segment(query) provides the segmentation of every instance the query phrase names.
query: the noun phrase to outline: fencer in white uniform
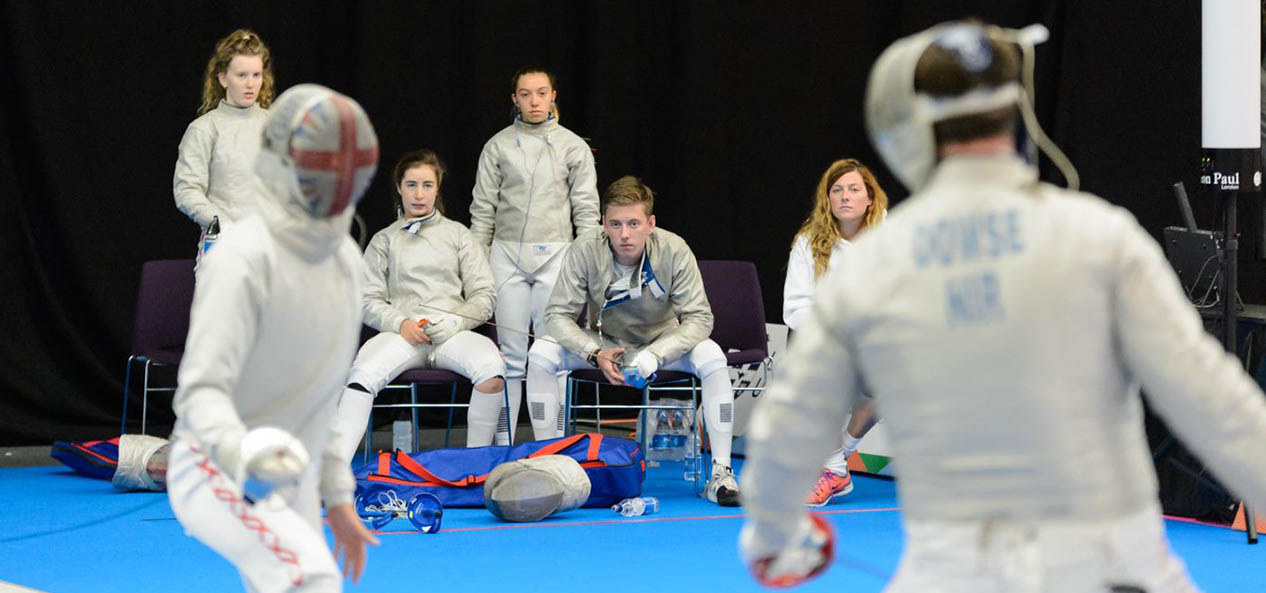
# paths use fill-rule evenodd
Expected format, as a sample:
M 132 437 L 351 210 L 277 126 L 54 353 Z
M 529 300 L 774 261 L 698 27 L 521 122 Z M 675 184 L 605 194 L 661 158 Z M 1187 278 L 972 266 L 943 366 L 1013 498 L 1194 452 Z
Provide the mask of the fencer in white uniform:
M 498 342 L 505 357 L 512 424 L 517 421 L 526 369 L 529 331 L 540 338 L 545 336 L 544 310 L 559 273 L 564 251 L 573 238 L 599 228 L 598 196 L 594 160 L 590 147 L 579 136 L 559 124 L 554 76 L 540 67 L 521 67 L 512 78 L 512 100 L 517 111 L 513 123 L 493 136 L 485 145 L 480 156 L 470 209 L 472 233 L 478 245 L 487 246 L 497 297 Z M 507 431 L 498 429 L 497 444 L 507 444 Z
M 180 142 L 173 178 L 173 195 L 178 209 L 200 226 L 198 261 L 203 253 L 207 231 L 213 220 L 218 220 L 221 231 L 240 220 L 253 211 L 254 194 L 252 173 L 268 108 L 273 99 L 273 76 L 270 52 L 258 35 L 250 30 L 236 30 L 218 42 L 205 74 L 202 105 L 198 117 L 187 128 Z
M 467 446 L 490 446 L 503 404 L 505 366 L 497 346 L 488 338 L 472 331 L 492 316 L 495 298 L 491 277 L 482 248 L 474 242 L 467 227 L 444 216 L 440 191 L 445 170 L 434 152 L 424 149 L 405 154 L 392 171 L 400 219 L 375 234 L 364 253 L 365 268 L 364 323 L 382 332 L 367 341 L 358 352 L 339 403 L 340 441 L 338 449 L 350 459 L 365 430 L 374 397 L 393 379 L 410 368 L 437 368 L 450 370 L 469 378 L 474 386 L 468 411 Z
M 299 85 L 282 94 L 268 116 L 256 165 L 257 211 L 227 230 L 205 260 L 193 302 L 191 322 L 174 401 L 176 420 L 166 481 L 171 506 L 186 531 L 235 565 L 249 592 L 341 591 L 339 568 L 323 536 L 320 511 L 323 503 L 334 535 L 335 553 L 344 553 L 344 569 L 355 581 L 364 567 L 366 543 L 377 543 L 362 525 L 351 504 L 354 487 L 349 461 L 333 448 L 336 404 L 356 347 L 361 321 L 362 262 L 348 231 L 355 204 L 371 180 L 377 164 L 377 140 L 366 114 L 353 100 L 318 85 Z
M 528 392 L 531 422 L 537 439 L 560 437 L 563 420 L 560 411 L 562 401 L 558 381 L 551 380 L 561 371 L 598 367 L 612 384 L 627 385 L 621 367 L 634 368 L 642 378 L 649 378 L 659 369 L 685 371 L 700 377 L 704 420 L 712 445 L 713 465 L 705 495 L 711 501 L 727 507 L 738 505 L 738 487 L 730 466 L 734 397 L 725 354 L 711 338 L 713 317 L 695 257 L 682 237 L 655 226 L 653 191 L 635 176 L 625 176 L 610 184 L 603 196 L 603 229 L 579 236 L 568 249 L 557 284 L 546 308 L 546 321 L 552 340 L 537 340 L 530 350 Z M 576 320 L 587 309 L 587 328 L 581 328 Z
M 1195 590 L 1182 564 L 1169 549 L 1156 496 L 1157 482 L 1143 427 L 1140 384 L 1151 406 L 1231 490 L 1257 506 L 1266 503 L 1266 399 L 1236 359 L 1207 334 L 1158 246 L 1128 212 L 1091 195 L 1039 182 L 1036 168 L 1014 150 L 1017 104 L 1029 138 L 1037 138 L 1075 187 L 1075 172 L 1042 134 L 1018 80 L 1015 42 L 1031 57 L 1035 28 L 1019 32 L 962 22 L 941 25 L 896 42 L 881 55 L 871 73 L 866 100 L 867 129 L 882 158 L 913 194 L 882 227 L 858 239 L 842 267 L 822 284 L 811 315 L 759 405 L 748 430 L 749 452 L 742 479 L 748 518 L 739 541 L 744 559 L 762 582 L 790 584 L 824 569 L 830 538 L 821 518 L 810 519 L 801 502 L 820 467 L 805 451 L 829 451 L 850 403 L 864 391 L 874 396 L 890 431 L 906 536 L 905 552 L 887 592 L 944 591 L 1174 592 Z

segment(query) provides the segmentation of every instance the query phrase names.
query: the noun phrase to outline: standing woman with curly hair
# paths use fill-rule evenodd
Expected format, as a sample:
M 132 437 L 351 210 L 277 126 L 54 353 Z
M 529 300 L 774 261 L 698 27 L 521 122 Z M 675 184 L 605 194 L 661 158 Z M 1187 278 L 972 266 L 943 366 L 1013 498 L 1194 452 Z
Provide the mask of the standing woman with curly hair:
M 199 117 L 189 125 L 180 143 L 173 181 L 174 196 L 177 207 L 201 228 L 198 246 L 198 261 L 203 256 L 207 231 L 216 220 L 220 230 L 243 218 L 253 207 L 252 181 L 254 165 L 268 108 L 274 99 L 274 78 L 269 50 L 257 33 L 240 28 L 219 41 L 205 71 Z
M 886 217 L 888 199 L 872 173 L 865 165 L 854 159 L 842 159 L 832 163 L 820 179 L 816 191 L 813 209 L 796 235 L 789 258 L 784 289 L 784 321 L 791 331 L 799 329 L 809 317 L 816 283 L 833 267 L 837 266 L 854 239 L 864 230 L 878 225 Z M 868 398 L 854 410 L 844 431 L 842 447 L 831 454 L 808 502 L 812 506 L 823 506 L 833 498 L 848 494 L 853 488 L 846 461 L 863 437 L 877 422 L 873 401 Z

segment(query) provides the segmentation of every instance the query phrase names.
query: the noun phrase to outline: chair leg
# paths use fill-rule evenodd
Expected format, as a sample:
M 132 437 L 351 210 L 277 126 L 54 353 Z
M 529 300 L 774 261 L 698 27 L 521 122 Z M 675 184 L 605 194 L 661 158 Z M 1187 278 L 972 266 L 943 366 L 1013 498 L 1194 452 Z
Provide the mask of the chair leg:
M 639 444 L 644 452 L 648 452 L 649 435 L 647 433 L 647 420 L 651 410 L 647 408 L 643 408 L 639 414 Z M 642 389 L 642 406 L 649 406 L 649 384 Z
M 448 417 L 445 435 L 444 448 L 450 448 L 450 438 L 452 423 L 453 425 L 454 408 L 456 404 L 456 383 L 452 383 L 450 394 L 450 405 L 448 408 Z M 469 419 L 468 421 L 468 432 L 469 430 Z M 469 407 L 468 410 L 469 415 Z
M 149 383 L 149 374 L 151 366 L 151 361 L 146 358 L 144 365 L 143 383 L 142 418 L 140 430 L 140 434 L 146 434 L 147 418 Z
M 565 391 L 563 407 L 564 421 L 565 430 L 563 436 L 569 436 L 575 432 L 575 423 L 572 417 L 572 399 L 574 395 L 574 382 L 568 373 L 565 383 Z
M 411 411 L 411 425 L 412 429 L 411 438 L 411 452 L 415 452 L 420 449 L 419 438 L 419 421 L 417 404 L 418 400 L 418 383 L 410 383 L 410 390 L 411 396 L 410 400 L 413 405 L 410 409 Z
M 601 385 L 598 383 L 593 383 L 594 387 L 595 407 L 594 409 L 595 413 L 595 428 L 596 432 L 601 433 L 601 410 L 600 395 Z
M 373 419 L 372 402 L 371 405 L 364 438 L 364 444 L 362 458 L 363 463 L 368 463 L 373 444 L 373 428 L 374 424 Z
M 125 384 L 123 394 L 123 403 L 120 435 L 126 434 L 126 423 L 128 403 L 130 392 L 130 379 L 132 364 L 137 355 L 130 355 L 127 361 L 125 369 Z
M 691 392 L 694 421 L 696 433 L 692 452 L 696 461 L 696 470 L 694 484 L 696 496 L 702 496 L 706 485 L 706 480 L 711 478 L 711 459 L 705 460 L 702 453 L 702 444 L 705 433 L 703 414 L 700 408 L 702 383 L 700 378 L 692 377 L 692 388 Z M 709 478 L 702 478 L 706 474 Z
M 510 418 L 510 408 L 508 392 L 508 381 L 503 379 L 503 414 L 506 420 L 507 431 L 508 435 L 508 445 L 513 447 L 514 443 L 515 426 L 512 425 L 512 421 Z

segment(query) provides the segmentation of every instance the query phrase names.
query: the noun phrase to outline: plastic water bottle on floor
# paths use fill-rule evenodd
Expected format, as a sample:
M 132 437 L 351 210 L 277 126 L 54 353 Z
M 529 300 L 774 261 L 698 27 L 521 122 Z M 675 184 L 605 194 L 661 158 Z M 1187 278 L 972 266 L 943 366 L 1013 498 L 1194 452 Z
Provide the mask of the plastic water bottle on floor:
M 669 459 L 675 461 L 683 461 L 687 455 L 686 450 L 687 440 L 686 417 L 685 411 L 679 410 L 674 410 L 671 415 L 670 419 L 669 442 Z
M 393 448 L 407 453 L 412 452 L 413 442 L 411 422 L 404 420 L 398 420 L 392 422 Z
M 684 468 L 683 477 L 685 481 L 693 482 L 700 478 L 701 455 L 699 451 L 696 447 L 696 435 L 693 426 L 687 436 L 687 440 L 685 448 L 685 455 L 683 461 Z
M 644 497 L 627 498 L 612 506 L 612 510 L 625 517 L 632 517 L 653 514 L 657 512 L 659 508 L 659 503 L 657 498 L 653 497 L 643 496 Z
M 656 425 L 651 437 L 648 447 L 646 458 L 653 461 L 664 460 L 671 458 L 671 430 L 669 416 L 667 410 L 659 410 L 656 415 Z

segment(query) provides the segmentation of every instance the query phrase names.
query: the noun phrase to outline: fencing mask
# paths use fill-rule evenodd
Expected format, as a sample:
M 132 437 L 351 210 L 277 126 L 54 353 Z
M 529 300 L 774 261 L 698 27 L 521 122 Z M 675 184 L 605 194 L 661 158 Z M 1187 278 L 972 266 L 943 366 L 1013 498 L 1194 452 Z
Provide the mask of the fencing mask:
M 913 192 L 918 191 L 927 181 L 937 162 L 937 149 L 933 126 L 938 122 L 954 118 L 985 113 L 1012 105 L 1018 107 L 1023 123 L 1023 131 L 1059 168 L 1072 190 L 1078 185 L 1077 173 L 1065 156 L 1046 136 L 1037 121 L 1033 106 L 1034 46 L 1046 40 L 1049 32 L 1041 25 L 1032 25 L 1019 31 L 975 22 L 958 21 L 944 23 L 894 42 L 880 55 L 870 73 L 865 98 L 865 121 L 868 134 L 881 157 L 901 183 Z M 935 44 L 948 51 L 965 73 L 981 72 L 995 59 L 989 44 L 990 40 L 1015 44 L 1021 49 L 1021 77 L 1024 84 L 1019 80 L 995 86 L 979 85 L 962 94 L 953 96 L 933 96 L 915 91 L 916 67 L 927 49 Z
M 591 486 L 590 480 L 577 461 L 569 457 L 560 455 L 549 455 L 540 457 L 516 460 L 500 464 L 490 473 L 484 485 L 484 503 L 491 513 L 504 520 L 518 522 L 531 522 L 541 520 L 555 513 L 580 507 L 589 497 Z

